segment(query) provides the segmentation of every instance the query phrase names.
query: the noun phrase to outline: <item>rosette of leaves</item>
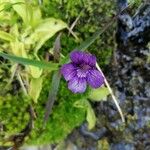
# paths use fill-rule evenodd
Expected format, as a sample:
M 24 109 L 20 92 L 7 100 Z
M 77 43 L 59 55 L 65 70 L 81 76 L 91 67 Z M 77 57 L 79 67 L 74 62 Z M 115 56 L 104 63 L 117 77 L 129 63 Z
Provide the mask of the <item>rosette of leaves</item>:
M 8 16 L 8 20 L 3 23 L 1 23 L 0 38 L 3 43 L 2 47 L 6 49 L 1 49 L 2 52 L 2 50 L 9 54 L 12 54 L 16 56 L 37 60 L 39 60 L 44 59 L 38 56 L 38 52 L 39 50 L 47 40 L 54 36 L 57 32 L 67 27 L 66 23 L 65 23 L 61 20 L 53 18 L 49 18 L 43 19 L 41 13 L 40 8 L 33 4 L 24 0 L 8 0 L 7 2 L 5 1 L 1 1 L 0 6 L 1 10 L 0 14 L 0 18 L 1 22 L 4 18 L 4 14 Z M 39 96 L 40 92 L 42 88 L 42 77 L 43 69 L 33 66 L 27 65 L 23 74 L 20 70 L 20 72 L 18 72 L 20 77 L 23 81 L 24 82 L 28 83 L 28 93 L 27 93 L 36 103 Z M 16 68 L 17 67 L 13 67 L 17 64 L 12 63 L 12 72 L 15 72 Z M 15 22 L 11 22 L 11 18 L 16 18 Z M 10 26 L 8 30 L 4 32 L 6 26 Z M 10 10 L 8 13 L 8 9 Z

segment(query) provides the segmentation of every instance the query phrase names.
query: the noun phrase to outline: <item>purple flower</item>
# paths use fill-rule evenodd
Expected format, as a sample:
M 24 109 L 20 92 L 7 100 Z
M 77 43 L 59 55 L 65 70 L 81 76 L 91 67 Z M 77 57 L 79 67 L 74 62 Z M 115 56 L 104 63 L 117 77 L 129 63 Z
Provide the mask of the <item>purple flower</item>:
M 62 73 L 66 81 L 68 81 L 68 87 L 72 92 L 77 93 L 81 93 L 85 92 L 87 84 L 89 84 L 91 87 L 96 88 L 100 87 L 104 82 L 104 77 L 103 77 L 101 72 L 96 69 L 96 57 L 88 53 L 80 51 L 72 51 L 70 55 L 71 62 L 67 64 L 64 64 L 61 69 L 61 73 Z

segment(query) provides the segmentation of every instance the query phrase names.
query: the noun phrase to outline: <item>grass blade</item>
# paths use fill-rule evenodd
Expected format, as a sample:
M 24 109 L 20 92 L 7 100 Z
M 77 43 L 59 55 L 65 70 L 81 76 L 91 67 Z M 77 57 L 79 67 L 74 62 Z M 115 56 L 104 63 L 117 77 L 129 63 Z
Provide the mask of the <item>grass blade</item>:
M 48 119 L 52 111 L 52 108 L 56 99 L 59 86 L 60 80 L 61 80 L 61 76 L 60 71 L 55 71 L 52 78 L 51 88 L 49 92 L 48 100 L 46 104 L 44 118 L 44 123 L 43 121 L 44 125 L 45 126 Z
M 58 63 L 48 62 L 41 61 L 29 59 L 27 58 L 20 57 L 13 55 L 8 54 L 0 52 L 0 56 L 1 56 L 6 59 L 8 59 L 17 63 L 24 65 L 29 65 L 41 68 L 42 69 L 57 70 L 58 68 L 59 63 L 58 65 Z

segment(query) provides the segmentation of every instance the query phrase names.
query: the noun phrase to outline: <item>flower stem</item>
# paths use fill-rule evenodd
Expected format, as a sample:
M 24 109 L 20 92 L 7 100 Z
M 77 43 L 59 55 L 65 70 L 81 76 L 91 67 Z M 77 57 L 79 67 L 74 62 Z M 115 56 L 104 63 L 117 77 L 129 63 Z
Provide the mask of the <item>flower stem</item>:
M 125 122 L 124 116 L 118 102 L 109 84 L 106 78 L 98 64 L 96 62 L 96 65 L 97 69 L 101 72 L 104 78 L 104 81 L 109 91 L 116 106 L 121 117 L 123 123 L 124 122 Z

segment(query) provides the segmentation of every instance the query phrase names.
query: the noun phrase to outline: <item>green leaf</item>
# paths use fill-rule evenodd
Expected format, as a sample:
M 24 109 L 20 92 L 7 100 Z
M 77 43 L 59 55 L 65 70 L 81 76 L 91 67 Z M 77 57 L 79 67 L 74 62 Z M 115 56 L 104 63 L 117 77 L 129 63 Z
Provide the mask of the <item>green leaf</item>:
M 41 23 L 42 17 L 41 19 L 42 14 L 41 16 L 41 12 L 39 8 L 40 7 L 34 7 L 36 8 L 32 8 L 32 14 L 30 22 L 31 25 L 34 29 L 38 24 L 39 26 L 40 21 Z
M 47 122 L 50 115 L 52 111 L 52 108 L 57 97 L 58 90 L 61 78 L 61 76 L 60 71 L 55 71 L 52 78 L 51 88 L 49 92 L 48 100 L 47 101 L 45 111 L 46 109 L 44 116 L 44 126 L 46 122 Z
M 27 66 L 27 67 L 29 74 L 32 74 L 30 75 L 34 78 L 38 78 L 42 75 L 43 69 L 39 68 L 40 67 L 30 66 L 31 65 Z M 40 61 L 39 57 L 37 55 L 35 56 L 36 60 Z M 33 56 L 30 56 L 29 59 L 31 57 L 32 60 L 33 58 Z
M 14 36 L 15 36 L 16 39 L 19 38 L 19 33 L 18 24 L 16 23 L 11 27 L 10 32 L 10 34 Z
M 23 43 L 21 42 L 15 41 L 17 42 L 10 42 L 10 46 L 13 54 L 16 56 L 23 57 L 23 58 L 27 58 L 27 54 Z
M 0 38 L 2 39 L 10 42 L 15 41 L 15 37 L 14 37 L 10 34 L 6 32 L 2 31 L 0 31 Z
M 42 86 L 43 78 L 42 77 L 35 79 L 36 78 L 32 78 L 30 82 L 29 89 L 29 94 L 31 98 L 32 98 L 35 103 L 37 103 L 37 101 L 39 97 L 40 93 L 42 89 Z
M 22 19 L 25 24 L 29 23 L 30 22 L 31 14 L 30 15 L 31 8 L 29 8 L 28 9 L 27 4 L 26 5 L 24 0 L 12 0 L 16 3 L 20 3 L 15 5 L 14 4 L 13 8 Z
M 88 128 L 90 131 L 93 127 L 94 129 L 94 127 L 96 123 L 96 117 L 92 107 L 91 106 L 91 105 L 88 100 L 84 99 L 79 99 L 81 100 L 76 101 L 73 106 L 77 108 L 84 109 L 86 110 L 86 119 L 88 123 Z
M 106 98 L 109 94 L 109 92 L 108 88 L 107 88 L 103 86 L 104 87 L 101 87 L 97 89 L 91 89 L 91 91 L 89 93 L 89 97 L 87 97 L 93 101 L 100 101 L 106 99 Z
M 31 5 L 31 2 L 28 2 L 24 0 L 15 0 L 13 1 L 19 4 L 15 4 L 13 7 L 13 8 L 22 19 L 24 23 L 27 26 L 25 27 L 32 26 L 30 27 L 35 28 L 41 21 L 41 12 L 39 7 L 34 7 L 36 6 Z
M 95 32 L 92 36 L 88 38 L 83 42 L 79 45 L 81 46 L 79 46 L 74 49 L 82 50 L 83 51 L 87 49 L 90 45 L 94 43 L 94 41 L 104 32 L 101 30 L 99 30 Z
M 41 68 L 42 70 L 42 68 L 44 69 L 48 69 L 52 71 L 53 70 L 58 70 L 58 68 L 59 64 L 50 62 L 47 62 L 35 60 L 25 58 L 12 55 L 8 54 L 7 54 L 0 52 L 0 56 L 1 56 L 6 59 L 8 59 L 17 63 L 19 63 L 23 65 L 29 65 Z
M 37 52 L 48 39 L 49 39 L 59 31 L 67 27 L 67 24 L 60 20 L 53 18 L 48 18 L 50 19 L 46 19 L 41 22 L 41 24 L 39 24 L 35 30 L 36 31 L 32 34 L 31 35 L 29 38 L 27 38 L 25 42 L 29 43 L 30 41 L 34 41 L 35 45 L 36 45 L 34 49 L 36 53 L 37 53 Z
M 101 30 L 96 31 L 93 35 L 93 36 L 90 37 L 83 42 L 77 47 L 75 49 L 79 50 L 84 51 L 92 44 L 93 44 L 96 39 L 103 33 Z M 69 60 L 69 55 L 68 55 L 59 62 L 62 64 L 64 64 L 68 62 Z
M 91 104 L 87 101 L 88 105 L 87 106 L 87 112 L 86 119 L 88 123 L 88 129 L 90 130 L 94 128 L 96 123 L 96 117 L 92 107 L 91 108 Z
M 33 78 L 39 78 L 41 75 L 43 71 L 42 69 L 37 67 L 31 66 L 29 66 L 29 72 Z
M 88 38 L 78 46 L 79 47 L 73 48 L 79 50 L 84 51 L 95 42 L 95 40 L 109 28 L 112 24 L 114 20 L 112 20 L 108 25 L 107 23 L 107 27 L 106 25 L 102 30 L 100 29 L 95 32 L 92 36 Z M 59 62 L 62 64 L 67 63 L 69 60 L 69 55 L 68 55 Z
M 12 5 L 10 2 L 6 2 L 6 0 L 1 0 L 0 3 L 0 12 L 1 12 L 5 11 L 10 10 L 10 9 Z

